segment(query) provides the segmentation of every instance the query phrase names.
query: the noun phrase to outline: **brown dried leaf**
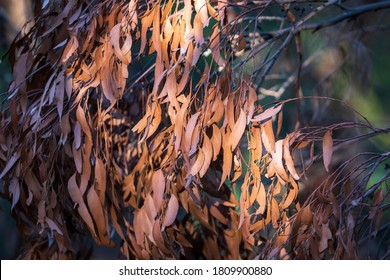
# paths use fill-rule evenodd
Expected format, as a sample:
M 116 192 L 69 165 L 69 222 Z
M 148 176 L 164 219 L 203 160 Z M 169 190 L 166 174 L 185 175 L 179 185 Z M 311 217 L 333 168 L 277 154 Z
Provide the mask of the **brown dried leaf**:
M 102 160 L 101 159 L 96 157 L 95 168 L 95 182 L 96 180 L 95 186 L 96 192 L 99 198 L 102 205 L 104 205 L 105 201 L 106 189 L 106 169 Z
M 76 123 L 73 130 L 74 138 L 74 142 L 77 150 L 78 149 L 79 149 L 81 145 L 81 126 L 79 122 L 76 122 Z
M 142 217 L 142 211 L 140 210 L 136 211 L 135 210 L 134 217 L 133 225 L 134 227 L 134 232 L 136 240 L 138 245 L 142 245 L 144 242 L 144 233 L 142 227 L 143 222 Z
M 216 21 L 220 21 L 219 13 L 214 9 L 212 5 L 211 5 L 209 0 L 207 0 L 206 3 L 208 11 L 208 12 Z M 220 1 L 219 3 L 218 1 L 218 7 L 219 5 Z
M 261 125 L 261 136 L 262 142 L 266 150 L 269 154 L 272 154 L 275 150 L 275 139 L 273 130 L 272 125 L 272 120 L 269 120 Z
M 211 140 L 213 152 L 213 161 L 215 161 L 219 155 L 222 144 L 221 133 L 217 125 L 215 124 L 212 125 L 213 132 Z
M 251 87 L 249 87 L 249 93 L 247 101 L 245 103 L 246 112 L 247 116 L 247 124 L 253 116 L 255 109 L 255 103 L 256 103 L 258 99 L 255 89 L 254 89 Z
M 312 223 L 313 217 L 310 207 L 311 206 L 305 206 L 301 211 L 302 213 L 301 218 L 301 222 L 306 225 L 310 225 Z
M 59 78 L 59 82 L 57 79 L 58 84 L 57 84 L 55 92 L 55 96 L 57 108 L 59 118 L 61 118 L 62 117 L 64 102 L 65 87 L 64 82 L 64 76 L 61 76 L 61 78 Z
M 277 128 L 276 137 L 279 137 L 282 127 L 283 121 L 283 111 L 280 111 L 278 115 L 277 124 Z
M 146 213 L 148 217 L 149 221 L 154 221 L 157 215 L 157 210 L 154 203 L 152 196 L 149 194 L 148 194 L 145 199 L 144 203 L 143 208 Z
M 321 229 L 321 239 L 318 245 L 318 251 L 321 253 L 325 251 L 328 247 L 328 240 L 332 239 L 332 234 L 327 224 L 322 224 Z
M 235 124 L 235 111 L 236 107 L 234 101 L 235 97 L 233 93 L 229 92 L 229 93 L 228 97 L 224 100 L 223 104 L 225 105 L 225 117 L 227 120 L 228 126 L 232 131 Z M 226 90 L 227 91 L 231 90 L 228 88 L 224 89 L 222 89 L 222 91 Z M 227 84 L 226 87 L 228 86 Z
M 42 193 L 42 187 L 36 176 L 34 174 L 32 170 L 30 169 L 29 169 L 25 172 L 24 177 L 23 177 L 26 183 L 28 188 L 36 199 L 39 201 L 41 201 Z
M 147 125 L 148 123 L 148 119 L 151 115 L 151 110 L 149 106 L 148 106 L 145 114 L 142 118 L 132 129 L 133 132 L 137 132 L 139 133 L 143 131 Z
M 291 187 L 293 187 L 288 190 L 288 193 L 285 199 L 281 204 L 280 206 L 282 210 L 283 210 L 289 207 L 296 198 L 298 193 L 298 184 L 297 184 L 294 179 L 290 180 Z
M 245 219 L 248 215 L 246 204 L 247 204 L 248 194 L 248 189 L 249 173 L 247 172 L 245 176 L 244 180 L 241 186 L 241 190 L 242 190 L 240 197 L 240 204 L 239 202 L 240 209 L 240 217 L 238 227 L 238 229 L 240 229 Z
M 376 207 L 378 206 L 383 202 L 384 198 L 383 192 L 382 188 L 379 188 L 376 192 L 372 200 L 371 206 Z
M 264 185 L 260 182 L 256 182 L 256 183 L 252 191 L 252 192 L 257 191 L 256 200 L 259 205 L 258 209 L 256 210 L 256 214 L 264 214 L 267 204 L 267 200 L 266 193 Z
M 151 185 L 153 192 L 153 199 L 155 206 L 156 209 L 160 209 L 160 208 L 162 204 L 165 191 L 165 178 L 163 173 L 162 170 L 158 170 L 153 173 Z
M 71 131 L 71 128 L 69 120 L 69 113 L 67 113 L 62 116 L 60 124 L 61 128 L 61 138 L 60 142 L 63 146 L 65 144 L 68 137 L 68 135 Z M 80 130 L 79 137 L 79 146 L 77 147 L 80 147 L 81 143 L 81 128 L 79 125 Z
M 223 67 L 225 64 L 225 60 L 221 57 L 220 48 L 220 31 L 218 27 L 218 25 L 215 25 L 213 29 L 213 32 L 210 38 L 210 48 L 212 51 L 212 55 L 215 62 L 221 67 Z
M 241 177 L 242 173 L 242 169 L 241 156 L 239 156 L 237 155 L 241 153 L 238 151 L 236 151 L 236 153 L 233 158 L 234 168 L 233 166 L 234 175 L 233 173 L 233 178 L 231 180 L 232 183 L 236 182 L 237 179 Z
M 176 117 L 174 128 L 175 142 L 175 150 L 177 154 L 179 150 L 182 142 L 184 127 L 184 121 L 185 115 L 187 111 L 187 107 L 184 105 L 183 105 L 177 114 Z
M 160 105 L 157 103 L 154 108 L 155 108 L 153 118 L 149 126 L 148 134 L 146 138 L 147 139 L 153 135 L 157 130 L 161 122 L 162 111 Z
M 210 205 L 210 214 L 215 217 L 218 221 L 225 225 L 227 225 L 228 221 L 228 220 L 218 209 L 218 208 L 212 205 L 211 207 Z
M 259 114 L 253 117 L 251 120 L 255 122 L 259 122 L 260 123 L 268 120 L 280 112 L 281 109 L 283 104 L 281 104 L 275 107 L 270 108 Z
M 21 155 L 15 154 L 7 161 L 7 163 L 0 175 L 0 179 L 1 179 L 6 175 L 19 159 Z
M 153 230 L 152 232 L 154 241 L 157 247 L 165 254 L 169 254 L 170 252 L 168 248 L 166 248 L 162 233 L 161 226 L 158 220 L 156 220 L 153 226 Z
M 201 17 L 199 14 L 196 14 L 194 20 L 194 38 L 196 45 L 196 47 L 200 47 L 204 42 L 203 31 L 203 27 Z
M 376 215 L 378 211 L 378 209 L 380 205 L 383 201 L 384 197 L 383 193 L 382 188 L 379 188 L 376 192 L 372 200 L 370 210 L 368 219 L 373 219 Z
M 75 35 L 72 35 L 72 36 L 69 41 L 67 45 L 64 50 L 61 60 L 64 63 L 71 57 L 79 46 L 79 43 Z
M 59 227 L 54 221 L 47 217 L 45 217 L 45 221 L 49 227 L 52 231 L 56 231 L 58 234 L 63 235 L 63 234 L 60 228 Z
M 299 180 L 300 177 L 296 171 L 293 159 L 290 152 L 290 147 L 289 142 L 290 138 L 288 135 L 283 141 L 283 153 L 286 166 L 288 170 L 292 176 L 295 180 Z
M 213 157 L 213 147 L 211 142 L 206 133 L 204 131 L 203 136 L 203 143 L 202 150 L 204 154 L 204 162 L 201 169 L 199 171 L 199 176 L 202 178 L 205 174 L 209 168 L 211 161 Z
M 80 191 L 76 182 L 76 173 L 69 179 L 67 188 L 72 201 L 78 205 L 78 211 L 81 217 L 87 225 L 89 229 L 94 236 L 96 236 L 96 234 L 91 216 L 87 208 L 81 195 Z
M 18 201 L 19 201 L 20 195 L 20 188 L 18 180 L 14 176 L 10 182 L 9 189 L 9 191 L 12 196 L 11 211 L 15 206 Z
M 187 104 L 183 104 L 183 106 L 182 107 L 180 106 L 176 97 L 178 94 L 177 87 L 177 83 L 176 78 L 175 71 L 172 71 L 167 78 L 166 84 L 165 85 L 167 89 L 168 101 L 169 99 L 170 103 L 176 111 L 178 111 L 182 108 L 184 108 L 183 109 L 187 107 Z
M 274 198 L 272 198 L 271 203 L 271 214 L 272 224 L 274 228 L 277 228 L 278 226 L 278 222 L 280 217 L 280 213 L 279 206 L 277 202 Z
M 245 132 L 246 124 L 246 117 L 245 113 L 243 109 L 242 110 L 241 108 L 239 117 L 237 121 L 234 125 L 232 131 L 232 135 L 231 133 L 229 139 L 229 143 L 228 145 L 232 152 L 235 148 L 236 148 L 240 141 L 244 132 Z
M 98 234 L 101 240 L 104 240 L 104 236 L 106 235 L 106 228 L 105 217 L 102 205 L 96 192 L 94 188 L 95 187 L 91 187 L 88 192 L 87 197 L 88 207 L 92 216 L 94 220 L 99 234 Z
M 287 218 L 286 212 L 283 212 L 282 216 L 282 220 L 284 225 L 283 229 L 280 231 L 279 231 L 277 239 L 275 243 L 275 246 L 280 246 L 286 243 L 287 242 L 290 235 L 291 229 L 291 221 L 290 223 L 288 216 Z
M 175 220 L 178 213 L 179 205 L 177 198 L 173 195 L 171 195 L 170 199 L 167 206 L 164 218 L 162 225 L 162 230 L 171 225 Z
M 72 151 L 75 164 L 77 172 L 80 174 L 82 173 L 83 165 L 82 158 L 81 149 L 77 150 L 75 142 L 74 142 L 72 146 Z
M 233 157 L 232 152 L 230 149 L 231 148 L 225 148 L 224 146 L 223 153 L 223 171 L 221 179 L 220 186 L 220 188 L 230 174 L 231 170 Z
M 89 155 L 88 155 L 85 153 L 84 152 L 83 158 L 83 162 L 81 178 L 80 183 L 80 191 L 83 196 L 88 186 L 91 174 L 91 165 Z
M 85 113 L 80 104 L 77 108 L 76 113 L 77 120 L 80 124 L 81 127 L 83 131 L 89 139 L 92 139 L 91 131 L 85 115 Z
M 110 34 L 110 41 L 114 49 L 115 54 L 122 63 L 129 64 L 130 61 L 124 55 L 120 46 L 121 34 L 121 23 L 118 23 L 111 29 Z M 131 46 L 131 37 L 127 36 L 124 45 L 125 48 L 130 48 Z
M 332 133 L 329 129 L 325 134 L 323 138 L 323 158 L 324 166 L 327 172 L 329 172 L 329 165 L 331 161 L 333 152 L 333 140 L 331 135 Z
M 191 142 L 193 134 L 195 130 L 195 125 L 196 127 L 198 117 L 200 114 L 200 112 L 196 112 L 198 113 L 193 114 L 188 121 L 187 125 L 185 127 L 185 133 L 184 137 L 185 143 L 185 149 L 184 149 L 186 153 L 189 153 L 191 146 Z
M 213 226 L 209 221 L 209 217 L 207 209 L 207 208 L 206 204 L 203 209 L 192 200 L 189 200 L 189 206 L 190 212 L 201 224 L 212 232 L 216 234 L 217 234 L 214 227 Z
M 147 12 L 146 12 L 144 17 L 141 20 L 141 43 L 140 52 L 138 53 L 142 54 L 144 51 L 145 47 L 147 43 L 147 32 L 150 27 L 152 24 L 154 17 L 155 12 L 159 10 L 155 9 L 152 9 L 149 13 Z
M 380 209 L 379 210 L 376 214 L 374 222 L 374 226 L 375 232 L 374 230 L 374 234 L 375 236 L 380 229 L 380 227 L 384 224 L 382 223 L 383 221 L 383 211 L 384 210 Z
M 203 25 L 202 27 L 205 27 L 209 25 L 209 17 L 207 11 L 207 9 L 206 0 L 195 0 L 194 2 L 195 9 L 200 18 L 200 20 Z
M 162 52 L 163 52 L 161 43 L 160 34 L 161 34 L 160 29 L 160 6 L 158 3 L 154 8 L 155 12 L 154 13 L 153 23 L 152 40 L 154 47 L 157 53 L 157 59 L 161 59 L 162 57 Z
M 278 140 L 275 145 L 275 153 L 272 154 L 272 163 L 270 164 L 274 164 L 275 169 L 278 175 L 286 182 L 290 181 L 289 180 L 288 174 L 286 172 L 283 163 L 283 140 Z
M 203 150 L 201 149 L 198 150 L 198 155 L 196 160 L 194 164 L 191 168 L 189 174 L 194 176 L 198 174 L 198 173 L 201 169 L 204 164 L 205 160 L 205 156 Z

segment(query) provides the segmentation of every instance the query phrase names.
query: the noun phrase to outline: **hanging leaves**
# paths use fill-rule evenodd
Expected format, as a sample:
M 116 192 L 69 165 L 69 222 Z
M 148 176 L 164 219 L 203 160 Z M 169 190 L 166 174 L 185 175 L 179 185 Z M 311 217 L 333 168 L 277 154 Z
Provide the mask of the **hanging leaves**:
M 363 204 L 374 229 L 379 230 L 385 193 L 375 190 L 372 203 L 364 203 L 354 197 L 356 190 L 349 189 L 342 205 L 331 183 L 319 186 L 309 202 L 301 207 L 297 200 L 301 177 L 307 173 L 306 161 L 296 156 L 309 154 L 311 159 L 319 158 L 314 143 L 324 131 L 298 131 L 283 137 L 283 102 L 263 111 L 257 96 L 266 89 L 257 90 L 256 78 L 247 74 L 247 66 L 258 59 L 268 42 L 238 28 L 265 7 L 261 2 L 253 11 L 241 3 L 202 0 L 134 1 L 108 1 L 103 4 L 84 1 L 59 1 L 58 7 L 45 6 L 36 18 L 36 26 L 16 40 L 10 50 L 14 71 L 4 112 L 0 113 L 0 177 L 4 182 L 4 196 L 10 200 L 13 214 L 20 219 L 21 232 L 41 246 L 28 246 L 32 252 L 28 257 L 61 259 L 79 257 L 87 235 L 100 245 L 113 246 L 112 237 L 121 239 L 121 252 L 125 258 L 151 259 L 198 258 L 265 258 L 271 249 L 274 258 L 311 256 L 324 259 L 331 250 L 354 256 L 353 243 L 343 242 L 353 239 L 353 229 L 358 220 L 351 214 L 345 223 L 337 217 L 341 209 Z M 321 140 L 324 168 L 329 171 L 333 150 L 332 132 L 336 127 L 329 127 Z M 310 152 L 304 149 L 312 143 Z M 290 233 L 293 237 L 288 245 Z

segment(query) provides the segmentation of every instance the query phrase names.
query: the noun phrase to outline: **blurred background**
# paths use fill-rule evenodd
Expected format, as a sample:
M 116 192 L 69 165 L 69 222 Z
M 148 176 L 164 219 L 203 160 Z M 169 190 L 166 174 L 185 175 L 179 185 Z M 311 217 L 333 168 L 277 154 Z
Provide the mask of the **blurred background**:
M 302 32 L 302 62 L 300 95 L 305 96 L 322 96 L 340 99 L 351 105 L 375 126 L 383 128 L 390 126 L 389 110 L 390 106 L 390 28 L 389 11 L 385 10 L 366 14 L 355 19 L 327 28 L 315 32 L 309 31 Z M 0 101 L 7 97 L 7 89 L 12 77 L 12 70 L 5 55 L 13 39 L 33 15 L 37 1 L 29 0 L 0 0 Z M 283 112 L 284 117 L 282 133 L 286 134 L 294 130 L 298 121 L 301 126 L 325 125 L 347 120 L 355 120 L 358 116 L 352 111 L 348 110 L 340 103 L 329 102 L 329 100 L 308 99 L 300 102 L 300 111 L 297 116 L 297 102 L 292 102 L 286 105 Z M 283 53 L 259 90 L 260 94 L 260 105 L 295 97 L 296 89 L 293 82 L 289 83 L 284 82 L 297 68 L 295 45 L 291 44 Z M 16 259 L 21 249 L 22 243 L 10 209 L 10 203 L 4 199 L 0 199 L 0 259 Z M 390 150 L 390 138 L 388 134 L 375 137 L 364 143 L 364 147 L 360 146 L 352 147 L 344 153 L 335 155 L 334 164 L 339 164 L 349 156 L 355 154 L 360 150 L 383 152 Z M 301 184 L 301 195 L 303 199 L 326 175 L 322 165 L 312 168 L 307 180 Z M 376 182 L 385 175 L 390 167 L 390 162 L 383 162 L 372 175 L 368 187 Z M 117 255 L 111 251 L 96 247 L 92 257 L 104 259 L 115 258 Z M 385 252 L 390 249 L 388 226 L 385 231 L 380 233 L 383 242 L 372 246 L 382 247 Z M 290 10 L 298 16 L 307 13 L 313 6 L 308 5 L 291 6 Z M 357 6 L 378 1 L 357 0 L 347 2 Z M 279 16 L 286 11 L 276 9 L 269 14 Z M 385 223 L 390 221 L 389 211 L 386 211 L 383 219 Z M 328 15 L 339 13 L 339 9 L 330 9 Z M 52 1 L 47 0 L 38 2 L 45 5 Z M 25 33 L 33 21 L 24 27 Z M 248 72 L 251 72 L 251 65 L 247 64 Z M 384 187 L 388 192 L 388 187 L 384 182 Z M 367 252 L 374 248 L 366 247 Z M 365 258 L 364 251 L 360 257 Z M 0 191 L 4 187 L 0 184 Z M 265 30 L 268 24 L 264 24 Z

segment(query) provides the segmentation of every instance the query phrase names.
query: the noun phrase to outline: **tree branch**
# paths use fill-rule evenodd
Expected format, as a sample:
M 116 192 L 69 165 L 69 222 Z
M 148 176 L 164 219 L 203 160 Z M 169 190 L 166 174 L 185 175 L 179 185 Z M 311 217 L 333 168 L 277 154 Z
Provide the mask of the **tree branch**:
M 356 8 L 351 9 L 343 14 L 319 23 L 305 24 L 298 28 L 298 31 L 309 30 L 314 30 L 314 32 L 320 29 L 334 25 L 350 18 L 354 18 L 366 13 L 371 12 L 376 12 L 376 11 L 390 8 L 390 1 L 383 1 L 381 2 L 375 3 L 361 6 Z

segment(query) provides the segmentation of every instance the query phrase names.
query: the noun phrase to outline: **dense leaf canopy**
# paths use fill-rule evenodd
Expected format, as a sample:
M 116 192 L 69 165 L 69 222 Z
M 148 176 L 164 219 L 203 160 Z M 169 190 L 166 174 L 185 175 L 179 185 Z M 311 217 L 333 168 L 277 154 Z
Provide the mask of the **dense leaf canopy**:
M 299 85 L 302 65 L 302 31 L 321 29 L 374 10 L 389 7 L 388 1 L 354 7 L 343 6 L 345 12 L 323 20 L 327 9 L 334 8 L 340 1 L 280 1 L 208 1 L 204 0 L 104 1 L 70 1 L 48 1 L 39 11 L 30 30 L 24 30 L 12 45 L 8 56 L 13 66 L 13 77 L 0 119 L 0 178 L 4 180 L 4 196 L 11 201 L 13 214 L 26 242 L 21 258 L 86 258 L 85 240 L 91 238 L 101 246 L 121 246 L 122 257 L 144 259 L 200 258 L 207 259 L 304 258 L 358 258 L 358 240 L 374 237 L 381 227 L 382 208 L 390 192 L 381 187 L 388 177 L 368 189 L 364 177 L 365 167 L 389 159 L 389 153 L 370 154 L 364 165 L 353 166 L 354 160 L 346 161 L 337 170 L 332 163 L 337 148 L 351 140 L 385 132 L 364 121 L 343 122 L 325 126 L 301 128 L 299 120 L 295 132 L 282 132 L 284 107 L 301 98 Z M 267 86 L 267 79 L 279 58 L 293 45 L 300 65 L 293 67 L 292 76 L 276 91 Z M 305 202 L 297 200 L 301 182 L 310 166 L 322 158 L 329 178 L 318 183 Z M 295 82 L 297 91 L 296 98 L 265 104 L 258 97 L 272 90 L 276 94 Z M 340 129 L 370 129 L 369 133 L 347 139 L 333 139 Z M 364 234 L 357 233 L 360 227 L 368 227 Z

